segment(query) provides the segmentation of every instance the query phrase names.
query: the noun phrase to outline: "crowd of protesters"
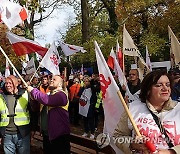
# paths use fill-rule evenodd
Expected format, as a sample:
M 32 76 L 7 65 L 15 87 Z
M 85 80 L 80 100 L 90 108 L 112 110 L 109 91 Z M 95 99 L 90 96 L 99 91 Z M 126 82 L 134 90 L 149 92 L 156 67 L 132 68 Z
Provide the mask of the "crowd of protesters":
M 7 104 L 4 108 L 0 108 L 1 114 L 1 120 L 4 118 L 5 122 L 0 121 L 0 126 L 1 138 L 3 138 L 3 144 L 5 153 L 12 153 L 17 150 L 19 154 L 24 153 L 23 149 L 28 153 L 30 153 L 30 144 L 33 144 L 33 137 L 36 131 L 40 132 L 43 137 L 43 150 L 45 154 L 53 151 L 55 154 L 57 149 L 62 151 L 62 153 L 70 153 L 70 125 L 72 125 L 78 129 L 83 126 L 82 137 L 88 137 L 91 139 L 95 139 L 95 131 L 97 131 L 99 122 L 99 115 L 104 115 L 103 111 L 102 94 L 98 74 L 84 75 L 79 73 L 75 74 L 71 74 L 66 81 L 65 81 L 63 76 L 42 75 L 39 77 L 34 77 L 30 83 L 30 76 L 23 76 L 23 77 L 29 86 L 28 88 L 24 86 L 22 81 L 18 77 L 10 76 L 6 78 L 0 77 L 0 91 L 1 93 L 0 104 Z M 171 70 L 167 73 L 172 77 L 172 87 L 171 97 L 173 100 L 180 101 L 180 73 L 178 69 L 176 70 Z M 129 76 L 127 77 L 128 87 L 131 93 L 139 95 L 141 84 L 138 73 L 136 69 L 129 70 Z M 119 83 L 117 76 L 114 76 L 116 82 L 127 103 L 131 103 L 125 95 L 127 89 Z M 2 114 L 3 110 L 6 111 L 7 116 Z M 59 144 L 64 145 L 62 149 L 58 146 Z M 56 124 L 56 127 L 53 125 Z

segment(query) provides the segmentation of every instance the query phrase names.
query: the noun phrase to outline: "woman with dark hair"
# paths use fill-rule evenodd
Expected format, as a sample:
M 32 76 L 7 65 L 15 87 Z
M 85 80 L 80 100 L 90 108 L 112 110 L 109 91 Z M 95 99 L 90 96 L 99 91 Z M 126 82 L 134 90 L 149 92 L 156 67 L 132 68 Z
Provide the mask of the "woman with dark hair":
M 179 122 L 180 112 L 179 113 L 180 107 L 180 103 L 172 100 L 170 96 L 171 92 L 171 88 L 172 82 L 167 73 L 163 71 L 157 70 L 158 71 L 153 71 L 146 75 L 143 80 L 141 84 L 141 91 L 139 96 L 140 100 L 136 100 L 129 105 L 129 109 L 136 124 L 139 130 L 143 137 L 142 141 L 136 140 L 136 135 L 126 113 L 122 116 L 115 130 L 113 135 L 115 143 L 119 149 L 121 149 L 125 153 L 151 153 L 145 145 L 146 140 L 150 141 L 156 148 L 158 154 L 176 154 L 180 153 L 180 126 Z

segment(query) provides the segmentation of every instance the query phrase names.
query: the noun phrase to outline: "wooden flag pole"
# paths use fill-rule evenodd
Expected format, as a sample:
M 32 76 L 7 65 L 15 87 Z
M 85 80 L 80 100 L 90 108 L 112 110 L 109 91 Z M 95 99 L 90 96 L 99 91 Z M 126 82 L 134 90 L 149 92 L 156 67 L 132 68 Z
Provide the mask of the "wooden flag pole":
M 126 112 L 127 113 L 133 127 L 137 135 L 137 136 L 141 138 L 142 136 L 140 133 L 138 128 L 137 125 L 136 125 L 134 120 L 127 106 L 126 102 L 125 102 L 123 97 L 120 91 L 118 89 L 117 93 L 119 97 Z M 145 143 L 146 147 L 152 152 L 157 152 L 155 145 L 153 143 L 152 144 L 150 140 L 146 140 Z M 146 154 L 150 153 L 146 150 L 143 152 Z
M 67 67 L 64 67 L 64 86 L 66 89 L 67 85 L 66 86 L 67 79 Z
M 126 102 L 125 102 L 123 97 L 120 91 L 119 92 L 119 89 L 117 93 L 119 97 L 126 112 L 127 113 L 130 120 L 132 124 L 137 135 L 137 136 L 141 137 L 142 135 L 140 133 L 138 127 L 137 129 L 137 125 L 136 125 L 134 120 L 127 106 Z
M 25 87 L 28 87 L 28 85 L 19 73 L 9 58 L 4 51 L 0 45 L 0 49 L 3 54 L 8 61 L 11 66 L 19 77 L 22 81 L 24 83 Z

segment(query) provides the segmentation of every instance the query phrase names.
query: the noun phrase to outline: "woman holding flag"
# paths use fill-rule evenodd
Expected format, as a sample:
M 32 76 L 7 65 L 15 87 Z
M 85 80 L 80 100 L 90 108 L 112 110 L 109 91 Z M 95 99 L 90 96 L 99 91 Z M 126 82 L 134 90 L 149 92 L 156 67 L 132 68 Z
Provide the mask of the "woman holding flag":
M 137 100 L 131 103 L 129 107 L 130 112 L 140 132 L 144 136 L 138 141 L 132 126 L 129 120 L 126 112 L 121 118 L 113 134 L 114 140 L 116 145 L 120 149 L 125 153 L 151 153 L 149 149 L 146 147 L 145 142 L 150 141 L 156 148 L 156 153 L 161 154 L 176 154 L 180 153 L 180 126 L 179 122 L 180 112 L 179 113 L 180 107 L 180 103 L 174 101 L 170 98 L 172 82 L 166 72 L 158 70 L 159 71 L 153 71 L 146 75 L 141 84 L 140 100 Z

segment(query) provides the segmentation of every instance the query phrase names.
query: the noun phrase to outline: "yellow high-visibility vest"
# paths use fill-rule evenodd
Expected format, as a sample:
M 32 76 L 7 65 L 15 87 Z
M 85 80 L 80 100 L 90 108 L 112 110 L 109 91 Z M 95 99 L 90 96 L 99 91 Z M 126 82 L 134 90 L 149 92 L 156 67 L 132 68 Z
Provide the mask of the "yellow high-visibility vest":
M 15 112 L 14 121 L 15 125 L 19 126 L 24 125 L 26 125 L 30 123 L 30 115 L 28 109 L 27 110 L 28 104 L 28 94 L 26 90 L 18 100 L 17 98 L 17 102 L 15 108 Z M 1 113 L 0 127 L 5 126 L 7 126 L 9 123 L 9 119 L 8 114 L 9 116 L 9 111 L 6 105 L 6 101 L 2 94 L 0 94 L 0 115 Z

